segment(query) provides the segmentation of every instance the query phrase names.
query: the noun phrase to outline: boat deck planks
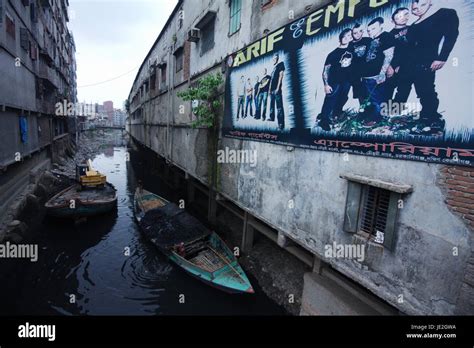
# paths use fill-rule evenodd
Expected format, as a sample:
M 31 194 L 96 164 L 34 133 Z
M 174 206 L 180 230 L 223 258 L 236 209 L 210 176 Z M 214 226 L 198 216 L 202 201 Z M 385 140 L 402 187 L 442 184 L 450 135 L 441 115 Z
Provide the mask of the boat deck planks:
M 79 185 L 74 185 L 70 187 L 54 197 L 48 202 L 51 205 L 61 205 L 67 203 L 68 205 L 71 200 L 78 200 L 82 202 L 86 202 L 105 201 L 113 199 L 116 195 L 116 191 L 111 186 L 107 185 L 102 189 L 83 190 L 79 190 Z
M 222 259 L 221 259 L 213 252 L 209 250 L 205 250 L 196 256 L 188 260 L 192 263 L 207 270 L 209 272 L 214 272 L 226 266 Z

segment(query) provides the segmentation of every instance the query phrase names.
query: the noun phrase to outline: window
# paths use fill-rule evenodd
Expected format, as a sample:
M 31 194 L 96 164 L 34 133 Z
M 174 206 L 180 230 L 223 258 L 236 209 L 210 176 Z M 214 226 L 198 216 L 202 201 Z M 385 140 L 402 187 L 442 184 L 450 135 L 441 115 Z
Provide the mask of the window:
M 20 46 L 26 51 L 28 51 L 29 47 L 29 39 L 28 30 L 25 28 L 20 28 Z
M 344 232 L 359 234 L 366 237 L 367 239 L 383 245 L 386 249 L 393 250 L 395 242 L 396 225 L 402 194 L 411 192 L 412 186 L 387 183 L 363 177 L 350 175 L 346 175 L 341 177 L 349 180 L 343 226 Z
M 241 19 L 241 5 L 242 0 L 231 0 L 230 5 L 230 20 L 229 35 L 231 35 L 238 31 L 240 29 Z
M 30 40 L 29 42 L 29 46 L 30 58 L 33 60 L 37 60 L 38 58 L 38 52 L 36 44 L 34 43 Z
M 184 59 L 183 48 L 179 48 L 174 54 L 175 56 L 176 72 L 178 72 L 182 70 L 183 68 L 183 63 Z
M 178 13 L 178 29 L 181 29 L 183 27 L 184 17 L 184 13 L 183 8 L 180 8 L 179 12 Z
M 215 18 L 213 18 L 205 25 L 201 28 L 201 55 L 202 55 L 211 50 L 214 46 L 214 36 L 215 22 Z
M 13 17 L 11 17 L 6 11 L 5 17 L 6 29 L 6 33 L 14 39 L 16 38 L 15 29 L 15 23 Z
M 161 67 L 160 72 L 161 70 L 161 81 L 160 88 L 162 89 L 166 87 L 166 83 L 167 79 L 166 76 L 167 72 L 167 68 L 166 64 L 163 64 Z
M 38 22 L 37 11 L 37 10 L 34 3 L 31 3 L 30 6 L 30 18 L 33 23 L 37 23 Z
M 156 72 L 153 72 L 153 73 L 150 78 L 150 89 L 151 91 L 155 91 L 156 87 Z
M 377 236 L 377 231 L 385 233 L 390 200 L 390 191 L 370 186 L 366 186 L 365 189 L 364 201 L 362 206 L 360 230 L 370 235 Z

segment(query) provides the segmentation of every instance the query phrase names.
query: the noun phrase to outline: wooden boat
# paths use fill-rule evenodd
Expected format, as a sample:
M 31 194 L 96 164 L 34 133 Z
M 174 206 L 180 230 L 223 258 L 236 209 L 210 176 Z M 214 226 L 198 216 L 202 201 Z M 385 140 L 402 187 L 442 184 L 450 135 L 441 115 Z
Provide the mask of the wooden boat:
M 172 261 L 189 274 L 214 287 L 229 293 L 255 293 L 246 275 L 231 251 L 217 234 L 211 231 L 184 210 L 157 195 L 142 189 L 137 189 L 135 196 L 135 216 L 142 231 L 151 242 Z
M 75 218 L 88 217 L 103 214 L 112 210 L 116 207 L 117 199 L 116 190 L 112 184 L 108 183 L 105 184 L 104 188 L 98 189 L 81 189 L 81 185 L 77 183 L 60 192 L 49 200 L 45 205 L 47 214 L 51 216 L 66 218 Z

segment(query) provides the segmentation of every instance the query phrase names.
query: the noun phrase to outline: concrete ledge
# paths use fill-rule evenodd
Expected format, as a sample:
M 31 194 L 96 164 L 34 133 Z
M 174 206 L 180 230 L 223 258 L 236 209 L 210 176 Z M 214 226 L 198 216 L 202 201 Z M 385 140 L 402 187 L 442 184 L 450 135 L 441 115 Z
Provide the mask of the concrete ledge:
M 344 174 L 339 176 L 344 179 L 362 184 L 368 185 L 384 189 L 398 193 L 403 194 L 409 193 L 413 191 L 413 187 L 409 185 L 388 182 L 359 175 L 351 174 Z
M 315 273 L 306 273 L 304 276 L 304 286 L 301 310 L 300 315 L 383 315 L 396 314 L 396 312 L 382 309 L 381 305 L 371 305 L 364 301 L 356 294 L 332 279 L 320 275 Z

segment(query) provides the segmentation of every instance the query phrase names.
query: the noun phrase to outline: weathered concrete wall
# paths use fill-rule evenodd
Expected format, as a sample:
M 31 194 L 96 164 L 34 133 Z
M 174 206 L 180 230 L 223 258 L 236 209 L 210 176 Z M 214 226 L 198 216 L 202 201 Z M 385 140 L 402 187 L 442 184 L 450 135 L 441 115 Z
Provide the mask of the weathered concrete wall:
M 21 113 L 16 110 L 9 110 L 4 112 L 0 111 L 0 120 L 2 127 L 0 127 L 0 166 L 5 166 L 15 162 L 22 157 L 30 154 L 36 151 L 41 147 L 47 145 L 51 140 L 48 118 L 40 118 L 35 114 Z M 26 117 L 28 126 L 26 143 L 21 141 L 20 126 L 19 124 L 20 116 Z M 18 154 L 22 155 L 19 157 L 16 155 Z
M 217 168 L 219 192 L 239 206 L 288 236 L 338 270 L 403 312 L 410 314 L 450 314 L 462 312 L 467 303 L 472 303 L 472 279 L 468 275 L 472 268 L 473 228 L 464 219 L 445 203 L 446 192 L 436 184 L 443 166 L 423 163 L 351 155 L 346 162 L 341 154 L 296 148 L 256 142 L 222 138 L 218 148 L 255 150 L 258 156 L 257 166 L 253 167 L 248 164 L 222 164 Z M 183 1 L 185 17 L 183 29 L 177 30 L 175 19 L 171 20 L 150 55 L 160 60 L 171 56 L 165 52 L 173 46 L 172 36 L 176 34 L 176 45 L 181 45 L 186 31 L 197 23 L 208 10 L 216 11 L 215 48 L 204 55 L 200 54 L 199 44 L 192 43 L 190 53 L 190 76 L 200 77 L 199 72 L 215 72 L 220 70 L 220 64 L 226 55 L 239 49 L 261 36 L 265 29 L 273 30 L 288 22 L 292 15 L 296 18 L 329 1 L 274 1 L 263 10 L 258 1 L 243 1 L 241 30 L 237 33 L 228 37 L 229 7 L 228 1 L 201 1 L 198 7 L 193 0 Z M 176 97 L 175 93 L 188 85 L 184 84 L 167 93 L 155 97 L 150 101 L 145 97 L 131 111 L 143 108 L 145 117 L 132 119 L 131 135 L 144 144 L 203 182 L 209 182 L 209 130 L 190 128 L 191 119 L 189 105 Z M 413 186 L 413 193 L 403 196 L 403 207 L 399 213 L 395 249 L 390 251 L 374 243 L 368 243 L 358 236 L 346 233 L 342 230 L 348 182 L 339 176 L 347 174 L 356 174 L 375 179 Z M 335 242 L 341 244 L 366 243 L 366 259 L 362 262 L 324 257 L 324 246 Z M 130 95 L 130 100 L 148 77 L 147 68 L 141 68 Z M 167 62 L 173 72 L 173 59 Z M 181 104 L 186 112 L 179 114 Z M 290 208 L 290 199 L 295 205 Z

